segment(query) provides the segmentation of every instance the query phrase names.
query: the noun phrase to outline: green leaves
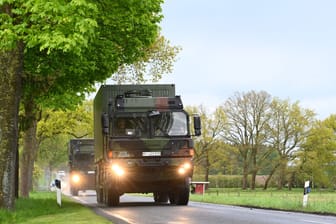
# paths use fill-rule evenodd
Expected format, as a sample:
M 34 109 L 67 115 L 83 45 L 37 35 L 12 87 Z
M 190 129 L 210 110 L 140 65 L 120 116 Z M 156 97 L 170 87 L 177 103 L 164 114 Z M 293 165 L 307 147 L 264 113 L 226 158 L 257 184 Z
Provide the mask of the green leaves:
M 336 160 L 335 152 L 336 144 L 336 137 L 335 133 L 336 127 L 336 115 L 332 115 L 323 121 L 318 121 L 313 123 L 313 127 L 309 130 L 309 134 L 305 141 L 303 145 L 303 149 L 299 154 L 300 159 L 298 163 L 301 169 L 300 170 L 301 175 L 307 178 L 313 178 L 316 184 L 320 184 L 320 186 L 335 186 L 336 181 L 335 174 L 336 168 L 335 164 Z
M 132 64 L 125 64 L 119 67 L 117 73 L 113 74 L 112 79 L 118 83 L 144 83 L 148 81 L 156 82 L 162 78 L 162 74 L 171 73 L 173 69 L 173 65 L 176 60 L 176 56 L 182 48 L 175 46 L 171 46 L 169 41 L 162 36 L 158 36 L 154 43 L 153 43 L 148 47 L 144 50 L 144 56 L 142 57 L 136 62 Z
M 98 15 L 97 7 L 93 4 L 87 2 L 83 0 L 77 0 L 68 2 L 55 0 L 46 2 L 42 0 L 29 0 L 23 5 L 26 9 L 26 15 L 30 16 L 23 17 L 29 26 L 27 30 L 27 35 L 25 38 L 25 42 L 28 48 L 34 48 L 35 46 L 39 46 L 40 52 L 46 50 L 48 54 L 53 50 L 60 50 L 64 52 L 73 52 L 79 55 L 81 52 L 83 47 L 88 47 L 90 39 L 94 38 L 97 25 L 96 18 Z
M 98 13 L 96 5 L 83 0 L 67 1 L 62 1 L 54 0 L 50 1 L 38 0 L 29 0 L 25 1 L 4 1 L 0 2 L 0 6 L 2 5 L 0 28 L 0 36 L 1 38 L 0 49 L 11 49 L 16 42 L 20 40 L 24 42 L 27 48 L 32 48 L 39 46 L 40 51 L 46 50 L 48 54 L 54 50 L 60 50 L 64 52 L 74 52 L 79 55 L 82 48 L 88 46 L 90 39 L 94 38 L 97 25 L 96 20 Z

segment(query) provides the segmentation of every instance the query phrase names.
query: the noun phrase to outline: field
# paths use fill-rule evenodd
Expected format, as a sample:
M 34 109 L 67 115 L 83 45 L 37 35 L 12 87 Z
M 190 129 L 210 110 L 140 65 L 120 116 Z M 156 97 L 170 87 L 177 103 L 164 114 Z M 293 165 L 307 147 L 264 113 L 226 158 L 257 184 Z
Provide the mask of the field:
M 291 191 L 283 190 L 270 189 L 266 191 L 262 190 L 248 191 L 244 191 L 240 189 L 208 189 L 204 195 L 194 194 L 191 195 L 190 200 L 195 201 L 214 203 L 221 204 L 234 205 L 254 207 L 263 208 L 285 210 L 306 212 L 324 214 L 331 214 L 336 215 L 336 191 L 331 191 L 313 190 L 308 195 L 308 203 L 306 207 L 303 207 L 303 189 L 295 189 Z

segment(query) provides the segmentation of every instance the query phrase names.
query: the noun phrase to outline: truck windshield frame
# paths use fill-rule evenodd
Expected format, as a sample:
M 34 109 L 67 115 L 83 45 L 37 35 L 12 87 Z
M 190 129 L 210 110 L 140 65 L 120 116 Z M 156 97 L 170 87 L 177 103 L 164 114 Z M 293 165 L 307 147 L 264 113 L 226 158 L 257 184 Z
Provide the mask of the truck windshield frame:
M 115 137 L 161 137 L 184 136 L 188 136 L 189 132 L 188 124 L 189 120 L 188 114 L 184 111 L 166 111 L 162 112 L 156 111 L 151 111 L 147 113 L 131 113 L 115 114 L 112 120 L 112 136 Z

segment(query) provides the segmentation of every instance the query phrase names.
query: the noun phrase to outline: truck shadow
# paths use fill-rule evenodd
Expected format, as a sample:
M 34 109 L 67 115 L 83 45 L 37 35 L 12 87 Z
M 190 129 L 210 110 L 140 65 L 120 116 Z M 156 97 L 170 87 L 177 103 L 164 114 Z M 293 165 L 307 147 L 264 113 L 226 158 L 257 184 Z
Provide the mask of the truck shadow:
M 164 203 L 148 202 L 120 202 L 120 204 L 116 207 L 138 207 L 155 206 L 176 206 L 169 203 Z

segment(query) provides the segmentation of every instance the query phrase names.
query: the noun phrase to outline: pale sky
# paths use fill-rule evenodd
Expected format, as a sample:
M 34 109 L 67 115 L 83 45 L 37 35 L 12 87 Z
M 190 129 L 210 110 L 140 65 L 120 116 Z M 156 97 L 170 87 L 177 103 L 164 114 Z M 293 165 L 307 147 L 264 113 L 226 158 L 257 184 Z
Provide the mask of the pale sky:
M 336 112 L 336 0 L 330 0 L 177 0 L 165 0 L 163 7 L 164 18 L 161 24 L 163 34 L 171 43 L 182 47 L 172 74 L 165 75 L 161 83 L 176 83 L 176 94 L 182 95 L 183 105 L 196 106 L 203 104 L 212 110 L 221 104 L 236 92 L 265 91 L 274 97 L 291 100 L 291 102 L 299 101 L 302 107 L 312 109 L 318 114 L 316 118 L 323 119 Z

